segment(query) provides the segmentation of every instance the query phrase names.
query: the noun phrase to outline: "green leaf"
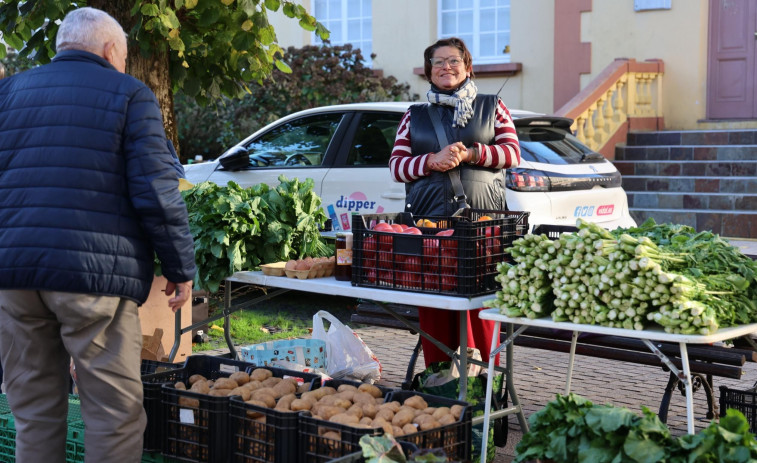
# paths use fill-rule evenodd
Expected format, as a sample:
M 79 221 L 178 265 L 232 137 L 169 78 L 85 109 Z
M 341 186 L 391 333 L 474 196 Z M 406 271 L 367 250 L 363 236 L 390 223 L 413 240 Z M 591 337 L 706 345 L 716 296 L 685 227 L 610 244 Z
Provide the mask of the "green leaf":
M 250 33 L 242 31 L 238 31 L 234 36 L 232 40 L 232 46 L 237 50 L 241 51 L 245 51 L 250 50 L 255 45 L 256 39 L 254 35 Z
M 287 74 L 291 74 L 292 73 L 292 69 L 284 62 L 280 60 L 275 60 L 274 63 L 277 69 Z
M 273 11 L 278 11 L 279 8 L 281 4 L 280 0 L 265 0 L 265 7 L 270 10 Z
M 198 0 L 185 0 L 185 7 L 190 10 L 195 8 L 197 6 L 198 2 Z
M 256 6 L 257 2 L 253 0 L 240 0 L 239 5 L 240 9 L 245 12 L 248 17 L 252 17 L 256 12 L 257 10 Z
M 145 16 L 149 16 L 153 17 L 158 16 L 160 12 L 157 5 L 149 3 L 144 3 L 146 4 L 143 4 L 140 10 L 141 14 Z

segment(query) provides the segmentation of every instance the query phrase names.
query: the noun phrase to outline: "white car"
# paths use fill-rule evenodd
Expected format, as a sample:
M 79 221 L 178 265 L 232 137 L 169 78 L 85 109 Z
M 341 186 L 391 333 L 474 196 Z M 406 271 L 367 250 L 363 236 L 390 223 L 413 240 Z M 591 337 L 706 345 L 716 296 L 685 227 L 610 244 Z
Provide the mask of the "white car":
M 294 113 L 264 127 L 228 150 L 216 160 L 185 166 L 187 180 L 195 184 L 206 180 L 224 185 L 231 180 L 246 188 L 261 182 L 276 187 L 282 174 L 289 178 L 313 178 L 315 191 L 322 199 L 323 208 L 330 217 L 335 230 L 350 230 L 352 214 L 400 212 L 404 210 L 405 186 L 392 180 L 388 165 L 399 121 L 412 102 L 361 103 L 321 107 Z M 507 170 L 506 197 L 508 210 L 530 212 L 529 225 L 575 225 L 577 218 L 599 223 L 607 229 L 636 226 L 628 210 L 626 193 L 621 186 L 621 175 L 611 162 L 578 141 L 569 131 L 570 119 L 511 109 L 520 140 L 522 155 L 520 166 Z

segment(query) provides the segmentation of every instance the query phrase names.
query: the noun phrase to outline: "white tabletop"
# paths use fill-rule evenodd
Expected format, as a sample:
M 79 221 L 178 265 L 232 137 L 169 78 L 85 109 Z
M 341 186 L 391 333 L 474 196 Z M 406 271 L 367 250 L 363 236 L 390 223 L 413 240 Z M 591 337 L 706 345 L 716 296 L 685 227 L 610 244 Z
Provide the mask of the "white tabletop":
M 523 317 L 508 317 L 500 313 L 498 309 L 494 308 L 481 311 L 478 316 L 483 319 L 528 326 L 534 326 L 588 333 L 619 336 L 631 338 L 694 344 L 708 344 L 738 337 L 751 333 L 757 332 L 757 323 L 723 328 L 711 335 L 690 335 L 665 333 L 661 328 L 653 328 L 641 330 L 614 328 L 599 325 L 583 324 L 578 324 L 567 322 L 556 322 L 548 317 L 536 319 L 530 319 Z
M 364 287 L 352 286 L 350 281 L 338 281 L 333 277 L 318 278 L 301 280 L 284 276 L 268 276 L 258 271 L 243 271 L 234 274 L 226 280 L 228 281 L 322 294 L 359 298 L 382 302 L 423 306 L 455 311 L 464 311 L 483 307 L 483 301 L 492 299 L 493 295 L 489 294 L 473 297 L 457 296 Z

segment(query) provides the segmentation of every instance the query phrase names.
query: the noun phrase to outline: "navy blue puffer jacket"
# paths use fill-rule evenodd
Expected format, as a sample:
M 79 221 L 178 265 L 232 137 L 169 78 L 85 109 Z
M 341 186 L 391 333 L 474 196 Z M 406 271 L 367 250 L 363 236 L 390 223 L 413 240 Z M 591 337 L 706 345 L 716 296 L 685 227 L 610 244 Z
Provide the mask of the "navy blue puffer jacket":
M 178 190 L 178 178 L 166 140 L 159 107 L 152 91 L 137 79 L 117 71 L 105 60 L 89 52 L 70 50 L 60 52 L 49 64 L 0 80 L 0 289 L 51 290 L 124 297 L 142 303 L 147 299 L 153 278 L 153 251 L 158 253 L 167 280 L 177 282 L 192 280 L 196 271 L 192 237 L 189 231 L 186 207 Z

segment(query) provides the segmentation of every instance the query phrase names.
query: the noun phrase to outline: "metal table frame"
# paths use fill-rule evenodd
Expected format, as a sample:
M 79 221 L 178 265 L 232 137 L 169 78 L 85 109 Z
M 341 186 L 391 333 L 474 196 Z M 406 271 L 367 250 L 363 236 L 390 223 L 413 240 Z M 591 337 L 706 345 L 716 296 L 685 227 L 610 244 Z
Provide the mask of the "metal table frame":
M 468 346 L 467 323 L 467 311 L 483 307 L 483 302 L 492 298 L 492 294 L 470 297 L 444 295 L 353 286 L 349 281 L 338 281 L 332 277 L 300 280 L 291 278 L 265 275 L 259 271 L 241 271 L 226 279 L 223 310 L 218 314 L 184 328 L 180 326 L 180 313 L 177 312 L 175 330 L 176 335 L 170 358 L 172 359 L 178 349 L 181 334 L 224 317 L 224 336 L 233 358 L 239 358 L 228 331 L 230 314 L 239 310 L 250 307 L 292 290 L 321 294 L 358 298 L 372 301 L 380 305 L 395 318 L 433 343 L 453 358 L 458 358 L 460 365 L 460 371 L 467 371 L 468 362 L 474 362 L 486 368 L 487 363 L 470 359 L 465 355 L 459 355 L 427 333 L 421 330 L 391 308 L 388 304 L 395 303 L 431 307 L 446 310 L 458 311 L 460 315 L 460 352 L 466 352 Z M 238 304 L 232 304 L 232 283 L 254 285 L 263 289 L 264 293 L 258 297 Z M 492 417 L 502 416 L 506 414 L 518 413 L 523 425 L 525 421 L 519 406 L 498 410 Z M 464 401 L 467 389 L 467 378 L 463 375 L 460 379 L 460 399 Z M 474 422 L 483 422 L 483 417 L 477 417 Z M 511 387 L 512 382 L 508 380 L 507 385 Z M 497 368 L 506 373 L 507 369 Z
M 687 344 L 708 344 L 738 337 L 757 332 L 757 324 L 753 324 L 724 328 L 711 335 L 686 335 L 665 333 L 662 329 L 634 330 L 607 327 L 598 325 L 578 324 L 563 322 L 555 322 L 548 318 L 532 319 L 506 316 L 501 314 L 498 309 L 488 309 L 480 312 L 479 317 L 485 320 L 491 320 L 496 323 L 489 356 L 488 369 L 489 373 L 485 406 L 483 438 L 480 462 L 485 463 L 488 430 L 490 417 L 491 391 L 491 382 L 495 356 L 505 347 L 511 352 L 513 340 L 530 326 L 534 326 L 573 331 L 566 382 L 565 395 L 570 392 L 578 332 L 618 336 L 640 339 L 685 385 L 687 414 L 687 433 L 694 434 L 693 399 L 692 383 L 687 348 Z M 679 343 L 683 372 L 677 368 L 670 359 L 650 341 L 665 341 Z M 507 328 L 507 338 L 500 343 L 499 334 L 501 323 L 505 323 Z M 508 356 L 508 383 L 512 378 L 512 360 Z M 518 401 L 513 384 L 510 391 L 514 403 Z M 527 432 L 529 428 L 521 423 L 523 431 Z M 513 333 L 513 325 L 521 326 Z

